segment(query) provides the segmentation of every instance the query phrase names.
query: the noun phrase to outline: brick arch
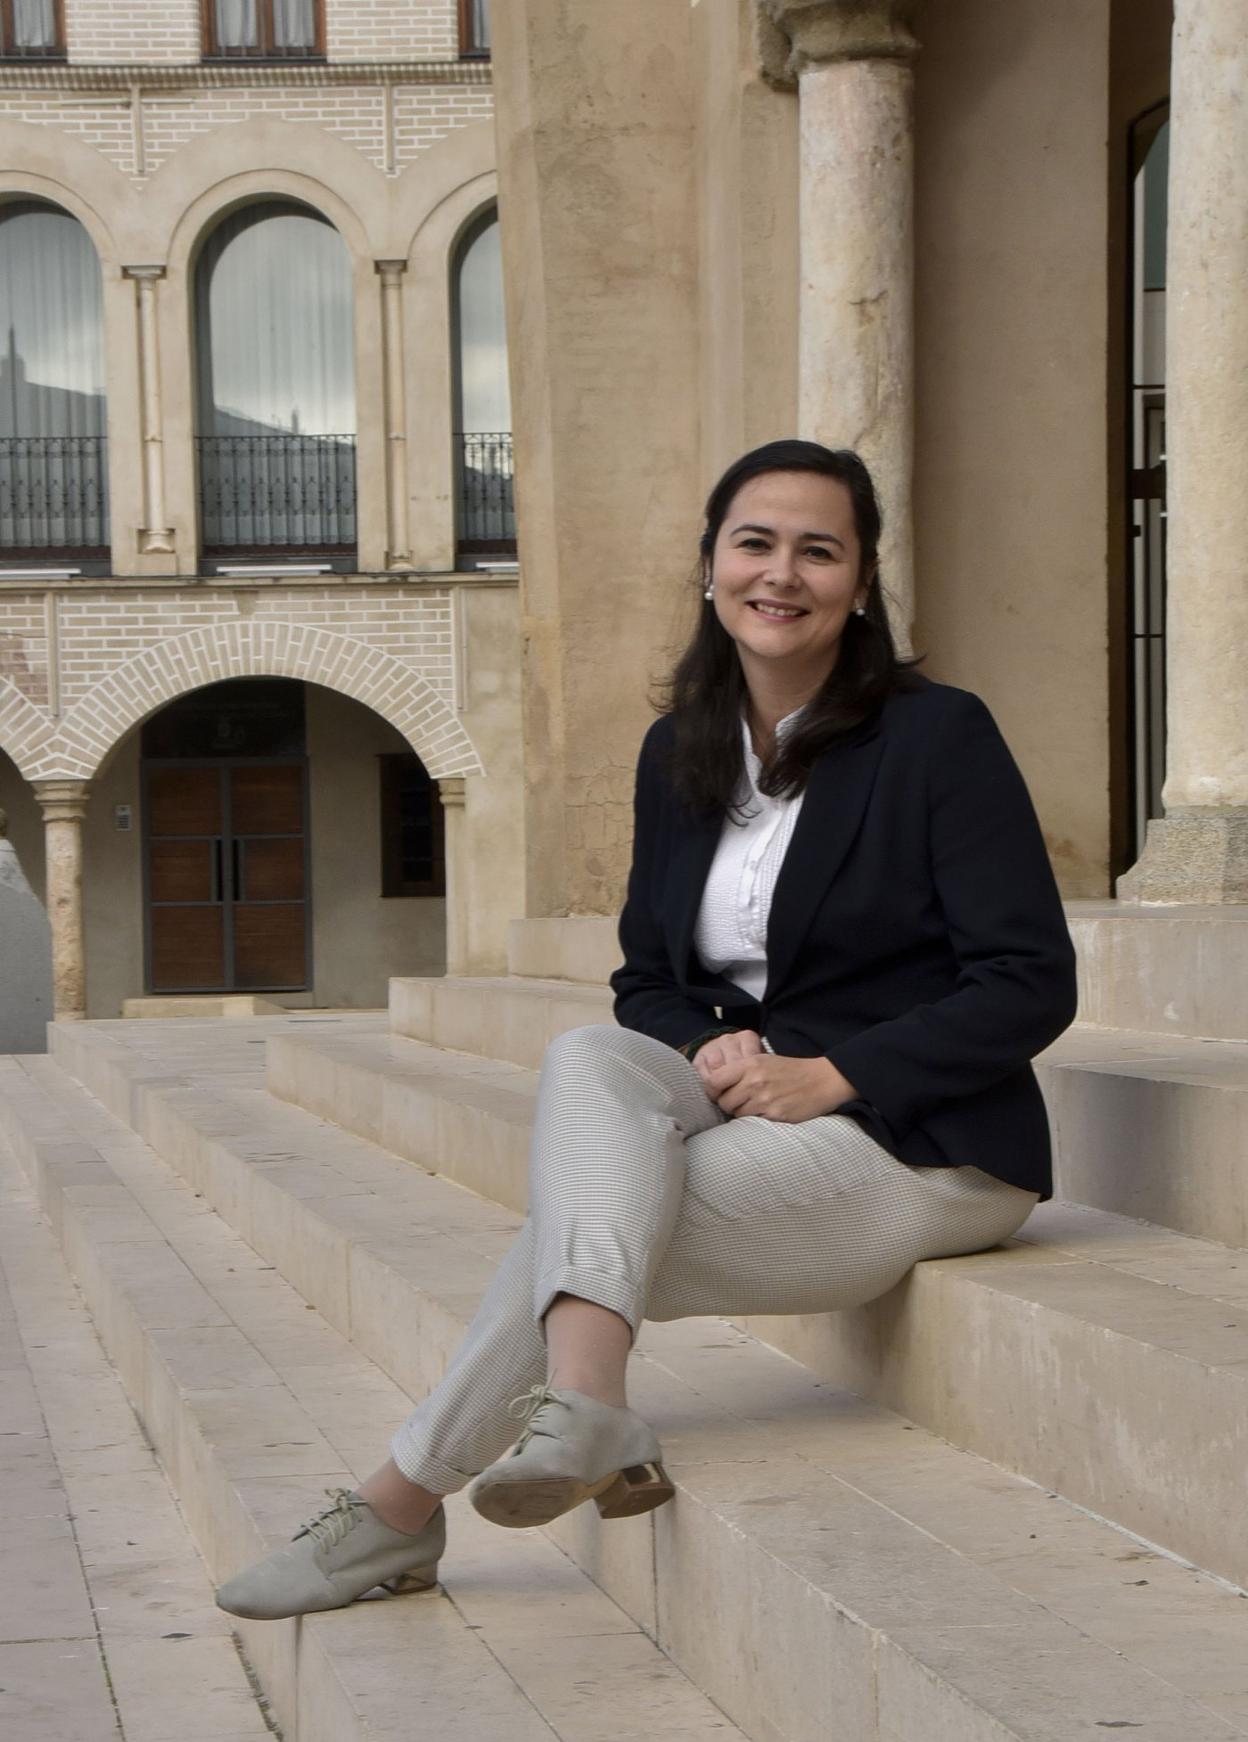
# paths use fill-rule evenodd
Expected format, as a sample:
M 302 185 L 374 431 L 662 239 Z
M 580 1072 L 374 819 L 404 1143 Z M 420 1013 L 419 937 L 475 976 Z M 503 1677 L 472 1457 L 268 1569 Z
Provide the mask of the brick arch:
M 198 688 L 227 679 L 250 676 L 287 677 L 318 684 L 359 701 L 396 727 L 436 780 L 484 771 L 478 753 L 459 720 L 424 677 L 392 656 L 364 642 L 320 628 L 277 620 L 249 621 L 201 627 L 152 646 L 106 676 L 68 712 L 56 734 L 39 749 L 26 772 L 28 778 L 91 779 L 114 746 L 138 723 L 169 701 Z
M 10 678 L 0 677 L 0 748 L 27 780 L 34 778 L 33 769 L 43 745 L 50 734 L 50 727 L 46 714 L 32 703 Z

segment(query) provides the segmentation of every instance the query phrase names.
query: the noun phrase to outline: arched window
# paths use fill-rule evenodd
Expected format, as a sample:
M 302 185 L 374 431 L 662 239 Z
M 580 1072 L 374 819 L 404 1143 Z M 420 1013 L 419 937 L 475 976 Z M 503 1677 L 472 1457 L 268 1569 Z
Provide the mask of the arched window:
M 109 539 L 107 485 L 106 412 L 101 272 L 95 248 L 80 222 L 63 209 L 44 202 L 21 200 L 0 205 L 0 561 L 94 560 L 96 569 L 106 565 Z
M 515 552 L 515 528 L 511 423 L 501 260 L 497 212 L 491 209 L 467 230 L 456 253 L 453 275 L 453 310 L 455 341 L 455 416 L 457 471 L 458 548 L 463 553 Z
M 196 270 L 197 413 L 202 545 L 207 558 L 279 555 L 320 556 L 336 567 L 351 568 L 356 549 L 355 470 L 356 428 L 351 274 L 347 251 L 337 231 L 315 210 L 293 201 L 267 201 L 239 208 L 217 226 L 202 246 Z

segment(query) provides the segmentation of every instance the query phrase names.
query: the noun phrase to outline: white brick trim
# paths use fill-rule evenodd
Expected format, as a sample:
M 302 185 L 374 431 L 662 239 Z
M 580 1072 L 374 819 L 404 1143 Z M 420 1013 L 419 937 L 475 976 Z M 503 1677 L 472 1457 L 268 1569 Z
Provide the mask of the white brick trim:
M 91 779 L 111 749 L 140 721 L 177 696 L 224 679 L 248 676 L 281 676 L 319 684 L 359 701 L 396 727 L 436 779 L 484 772 L 477 750 L 452 710 L 423 677 L 392 656 L 357 639 L 320 627 L 267 618 L 223 624 L 209 624 L 151 646 L 108 674 L 73 706 L 56 732 L 11 683 L 0 687 L 0 743 L 28 780 L 56 778 Z

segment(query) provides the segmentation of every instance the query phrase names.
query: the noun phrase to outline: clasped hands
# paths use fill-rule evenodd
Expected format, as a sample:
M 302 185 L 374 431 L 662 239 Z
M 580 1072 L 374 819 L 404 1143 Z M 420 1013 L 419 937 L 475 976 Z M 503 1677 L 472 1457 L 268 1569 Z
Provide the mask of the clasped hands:
M 759 1034 L 747 1030 L 721 1036 L 700 1046 L 692 1062 L 708 1094 L 724 1113 L 735 1117 L 757 1116 L 781 1122 L 797 1123 L 836 1111 L 841 1105 L 858 1098 L 856 1089 L 826 1057 L 790 1058 L 764 1052 Z

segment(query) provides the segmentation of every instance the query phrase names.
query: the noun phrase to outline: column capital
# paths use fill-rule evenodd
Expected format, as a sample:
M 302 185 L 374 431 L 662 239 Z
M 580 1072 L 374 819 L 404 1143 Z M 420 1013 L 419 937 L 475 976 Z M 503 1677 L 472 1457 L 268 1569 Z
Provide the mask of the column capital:
M 44 822 L 81 821 L 84 817 L 91 790 L 90 781 L 55 778 L 31 782 L 36 799 L 42 808 Z
M 164 277 L 167 269 L 164 264 L 136 264 L 134 265 L 123 265 L 121 269 L 124 277 L 138 280 L 156 280 Z
M 377 259 L 374 263 L 376 272 L 380 275 L 385 282 L 396 282 L 406 270 L 408 263 L 406 259 Z
M 445 808 L 463 808 L 466 801 L 466 782 L 464 777 L 445 777 L 437 781 L 440 801 Z
M 794 77 L 813 65 L 860 59 L 888 59 L 908 62 L 917 57 L 920 45 L 914 32 L 921 0 L 757 0 L 761 14 L 781 31 L 790 45 L 788 72 Z

